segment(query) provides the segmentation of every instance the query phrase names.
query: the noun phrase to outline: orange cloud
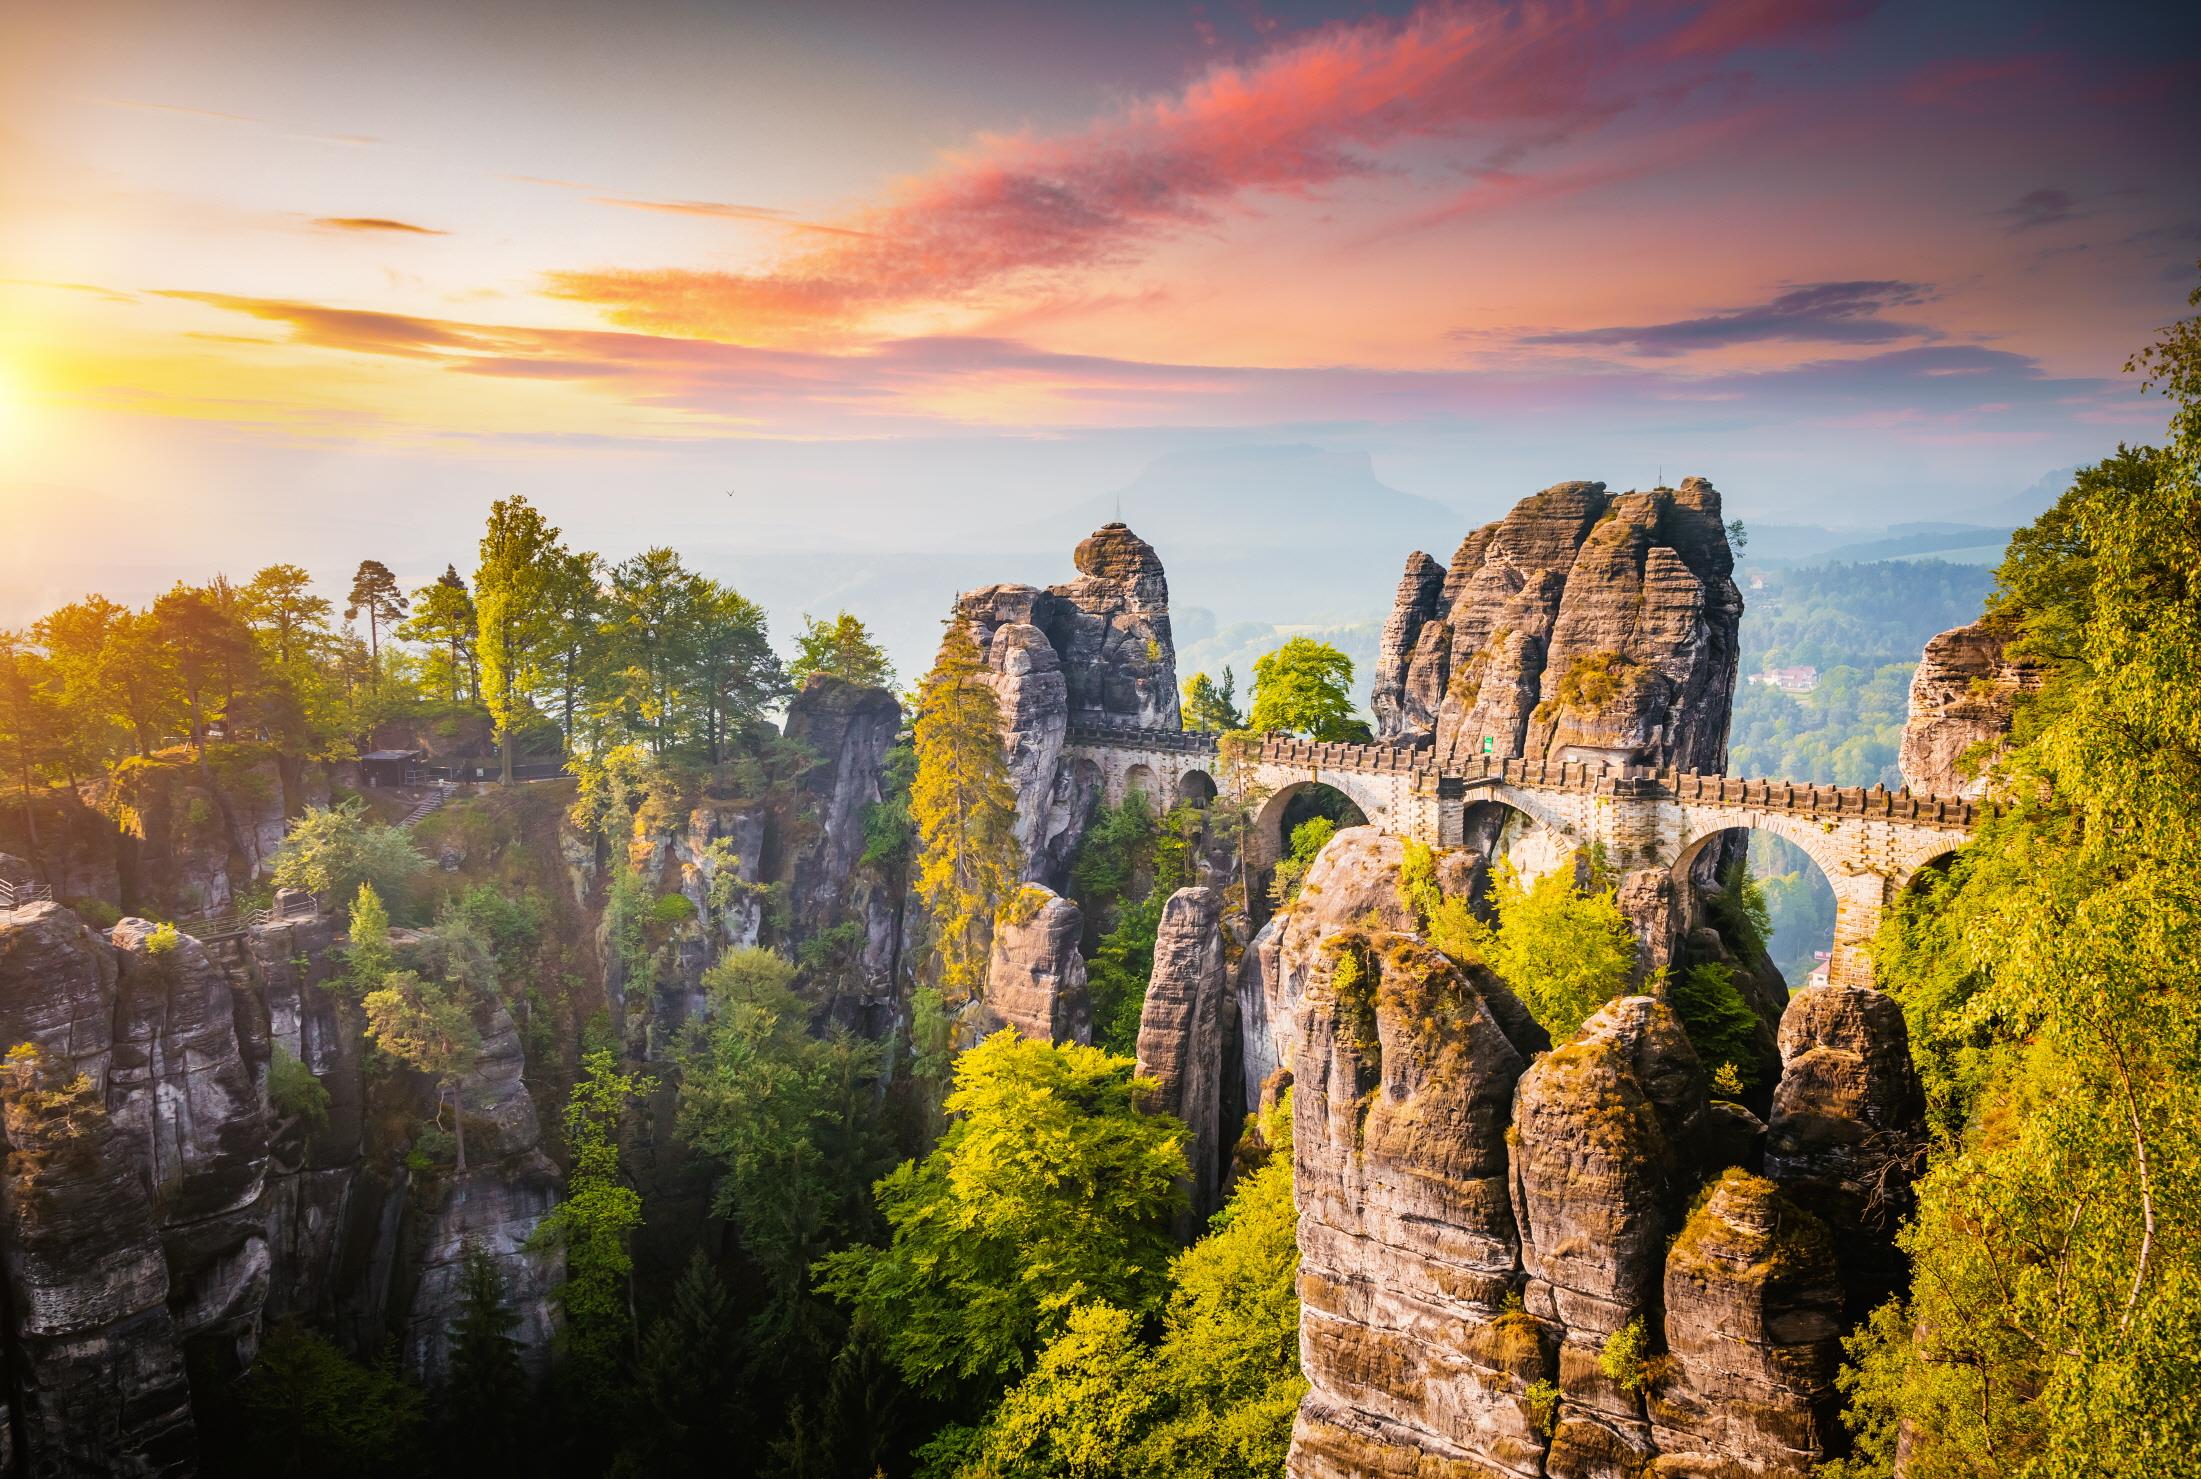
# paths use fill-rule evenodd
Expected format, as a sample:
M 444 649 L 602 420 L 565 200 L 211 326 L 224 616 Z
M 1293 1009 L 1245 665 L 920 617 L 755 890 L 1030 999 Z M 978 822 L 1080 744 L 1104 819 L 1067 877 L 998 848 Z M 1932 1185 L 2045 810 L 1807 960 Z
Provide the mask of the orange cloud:
M 1731 16 L 1727 7 L 1640 0 L 1503 8 L 1478 0 L 1438 0 L 1400 21 L 1376 20 L 1324 28 L 1278 46 L 1248 65 L 1217 65 L 1177 95 L 1129 106 L 1081 131 L 1057 137 L 990 136 L 837 225 L 847 236 L 797 253 L 761 273 L 671 269 L 562 272 L 549 279 L 552 294 L 601 306 L 616 323 L 657 332 L 753 343 L 830 333 L 911 306 L 960 304 L 1134 259 L 1161 237 L 1211 223 L 1225 204 L 1250 191 L 1302 196 L 1377 168 L 1372 153 L 1407 142 L 1525 124 L 1554 134 L 1622 112 L 1637 88 L 1676 85 L 1671 59 L 1695 65 L 1857 12 L 1856 0 L 1753 1 Z
M 312 220 L 313 225 L 322 229 L 351 232 L 416 234 L 440 236 L 450 234 L 445 231 L 391 218 L 375 217 L 317 217 Z

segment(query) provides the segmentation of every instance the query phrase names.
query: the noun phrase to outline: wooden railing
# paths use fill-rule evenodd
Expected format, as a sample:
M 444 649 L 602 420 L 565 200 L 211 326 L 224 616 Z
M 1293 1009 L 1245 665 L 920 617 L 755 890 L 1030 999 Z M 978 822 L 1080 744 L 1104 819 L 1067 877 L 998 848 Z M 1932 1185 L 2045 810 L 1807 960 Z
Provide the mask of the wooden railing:
M 175 921 L 177 928 L 204 943 L 240 935 L 255 927 L 316 916 L 320 908 L 317 897 L 310 893 L 286 893 L 278 903 L 245 911 L 231 909 L 220 913 Z
M 51 901 L 53 896 L 50 885 L 26 881 L 18 883 L 0 878 L 0 910 L 13 910 L 26 907 L 33 903 Z

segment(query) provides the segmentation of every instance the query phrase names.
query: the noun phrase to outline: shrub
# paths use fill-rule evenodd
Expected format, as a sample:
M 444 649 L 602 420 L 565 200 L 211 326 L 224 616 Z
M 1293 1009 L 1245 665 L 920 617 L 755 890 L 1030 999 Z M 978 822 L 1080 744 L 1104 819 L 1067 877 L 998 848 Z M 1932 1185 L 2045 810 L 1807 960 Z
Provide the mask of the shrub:
M 70 907 L 90 927 L 100 930 L 108 930 L 120 921 L 122 915 L 117 907 L 99 898 L 85 897 L 72 901 Z
M 180 947 L 182 937 L 180 932 L 172 922 L 161 922 L 146 939 L 145 948 L 148 955 L 157 958 L 169 956 Z
M 278 1044 L 273 1048 L 269 1071 L 269 1102 L 282 1119 L 300 1121 L 315 1133 L 325 1131 L 329 1122 L 330 1097 L 326 1088 L 304 1063 Z
M 1653 1370 L 1650 1337 L 1645 1321 L 1639 1316 L 1608 1336 L 1602 1346 L 1598 1360 L 1600 1371 L 1627 1391 L 1636 1392 L 1650 1385 Z
M 1741 995 L 1726 964 L 1707 962 L 1690 967 L 1670 988 L 1670 1001 L 1701 1061 L 1716 1072 L 1726 1069 L 1738 1094 L 1759 1080 L 1757 1040 L 1760 1021 Z
M 1524 1394 L 1530 1420 L 1536 1431 L 1548 1440 L 1555 1432 L 1560 1396 L 1558 1388 L 1548 1379 L 1539 1379 L 1528 1386 Z

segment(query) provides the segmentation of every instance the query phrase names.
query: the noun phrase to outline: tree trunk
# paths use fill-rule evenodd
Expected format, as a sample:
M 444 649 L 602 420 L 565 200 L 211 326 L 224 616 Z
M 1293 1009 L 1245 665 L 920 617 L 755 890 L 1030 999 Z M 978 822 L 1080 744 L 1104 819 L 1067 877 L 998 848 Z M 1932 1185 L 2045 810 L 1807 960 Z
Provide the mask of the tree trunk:
M 500 758 L 500 783 L 509 787 L 514 781 L 514 744 L 512 735 L 508 728 L 501 737 Z
M 454 1081 L 447 1088 L 454 1112 L 454 1128 L 456 1152 L 456 1173 L 462 1176 L 466 1173 L 467 1167 L 464 1131 L 464 1116 L 462 1092 L 459 1083 Z

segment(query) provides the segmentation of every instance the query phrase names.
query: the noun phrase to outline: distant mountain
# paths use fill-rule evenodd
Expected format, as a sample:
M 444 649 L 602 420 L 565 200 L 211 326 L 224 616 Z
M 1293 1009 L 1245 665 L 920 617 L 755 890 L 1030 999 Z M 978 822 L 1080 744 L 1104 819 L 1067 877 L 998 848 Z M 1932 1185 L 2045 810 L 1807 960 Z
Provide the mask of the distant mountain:
M 2030 524 L 2055 503 L 2070 486 L 2079 467 L 2073 466 L 2049 472 L 2020 492 L 1992 503 L 1959 511 L 1957 516 L 1973 523 L 2014 528 Z

